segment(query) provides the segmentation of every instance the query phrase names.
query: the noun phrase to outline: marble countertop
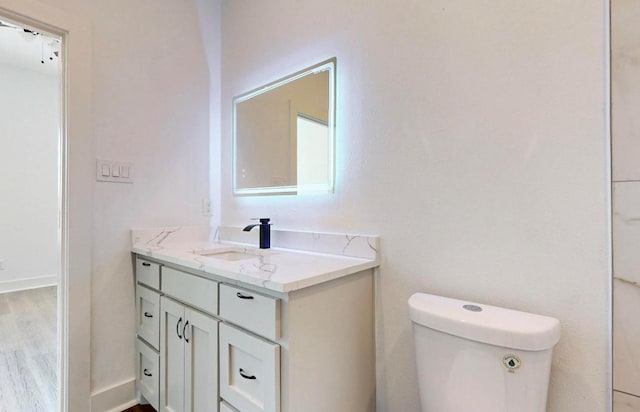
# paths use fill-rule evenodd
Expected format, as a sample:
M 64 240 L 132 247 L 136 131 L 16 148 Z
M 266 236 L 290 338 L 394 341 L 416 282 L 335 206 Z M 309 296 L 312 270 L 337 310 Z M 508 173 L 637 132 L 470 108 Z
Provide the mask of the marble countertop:
M 286 293 L 315 285 L 378 266 L 378 259 L 371 259 L 281 248 L 274 248 L 262 250 L 245 244 L 232 242 L 190 241 L 169 242 L 161 245 L 157 242 L 139 241 L 134 240 L 131 249 L 134 253 L 188 268 L 227 279 L 233 283 L 239 282 L 265 288 L 272 291 Z M 240 260 L 225 260 L 215 255 L 226 250 L 250 253 L 251 258 Z

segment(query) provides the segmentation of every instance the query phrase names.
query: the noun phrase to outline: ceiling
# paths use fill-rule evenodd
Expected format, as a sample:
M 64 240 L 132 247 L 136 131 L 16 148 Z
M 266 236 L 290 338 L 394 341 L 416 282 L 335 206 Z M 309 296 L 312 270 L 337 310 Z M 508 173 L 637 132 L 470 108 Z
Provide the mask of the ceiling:
M 60 71 L 60 59 L 53 53 L 60 50 L 60 44 L 59 40 L 40 33 L 36 34 L 24 32 L 21 28 L 11 27 L 7 27 L 2 24 L 10 24 L 11 23 L 0 22 L 0 64 L 31 70 L 50 75 L 57 75 Z

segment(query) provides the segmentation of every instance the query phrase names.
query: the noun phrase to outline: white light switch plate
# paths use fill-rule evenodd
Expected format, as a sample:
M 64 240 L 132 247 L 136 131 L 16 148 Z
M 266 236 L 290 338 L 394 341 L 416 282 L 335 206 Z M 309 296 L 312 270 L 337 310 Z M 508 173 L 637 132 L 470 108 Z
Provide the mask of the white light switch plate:
M 133 168 L 132 163 L 126 162 L 122 162 L 99 159 L 97 159 L 96 166 L 96 180 L 102 182 L 125 183 L 133 183 Z

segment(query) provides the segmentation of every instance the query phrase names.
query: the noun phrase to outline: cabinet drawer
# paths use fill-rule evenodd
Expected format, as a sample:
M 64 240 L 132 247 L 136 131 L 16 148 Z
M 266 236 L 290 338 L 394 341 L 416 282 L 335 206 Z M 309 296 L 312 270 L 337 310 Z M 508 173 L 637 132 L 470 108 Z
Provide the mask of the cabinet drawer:
M 160 288 L 160 265 L 156 263 L 146 261 L 137 257 L 136 266 L 136 277 L 138 282 L 146 285 L 152 288 L 159 290 Z
M 173 297 L 192 306 L 214 315 L 218 315 L 218 283 L 214 281 L 183 272 L 170 268 L 162 267 L 162 291 L 168 295 Z
M 280 349 L 279 345 L 257 338 L 228 325 L 221 323 L 219 332 L 220 348 L 220 395 L 227 402 L 243 412 L 280 412 Z
M 159 332 L 160 310 L 160 294 L 141 285 L 136 285 L 136 329 L 137 335 L 146 341 L 157 350 L 159 347 Z
M 219 411 L 222 412 L 238 412 L 237 409 L 234 408 L 227 403 L 223 401 L 221 401 L 219 405 Z
M 137 339 L 136 364 L 136 384 L 139 391 L 152 406 L 159 411 L 159 354 L 152 349 L 140 339 Z
M 276 340 L 280 338 L 280 299 L 264 296 L 251 291 L 245 290 L 224 284 L 220 286 L 220 316 L 228 321 L 269 339 Z

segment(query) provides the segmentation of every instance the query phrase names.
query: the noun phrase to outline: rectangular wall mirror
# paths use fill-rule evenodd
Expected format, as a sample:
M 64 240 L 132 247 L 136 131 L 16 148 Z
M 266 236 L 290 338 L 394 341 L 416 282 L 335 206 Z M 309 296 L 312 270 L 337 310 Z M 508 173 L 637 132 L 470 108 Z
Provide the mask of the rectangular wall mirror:
M 235 98 L 233 104 L 233 190 L 235 195 L 285 195 L 315 193 L 332 193 L 334 189 L 335 159 L 334 153 L 335 139 L 335 81 L 336 59 L 332 58 Z

